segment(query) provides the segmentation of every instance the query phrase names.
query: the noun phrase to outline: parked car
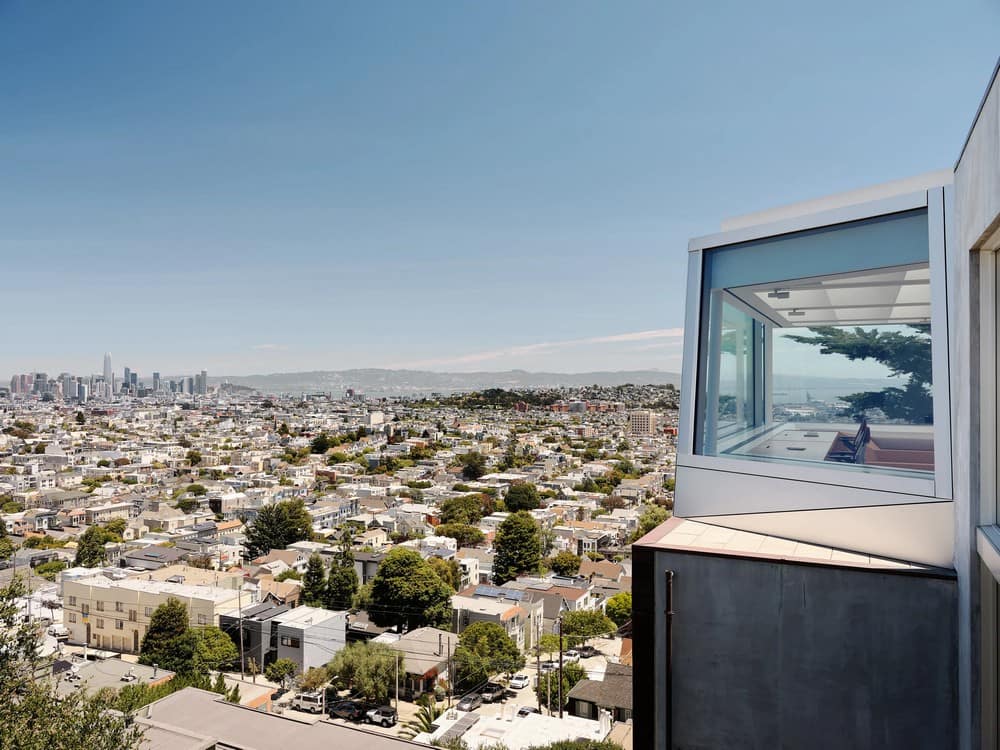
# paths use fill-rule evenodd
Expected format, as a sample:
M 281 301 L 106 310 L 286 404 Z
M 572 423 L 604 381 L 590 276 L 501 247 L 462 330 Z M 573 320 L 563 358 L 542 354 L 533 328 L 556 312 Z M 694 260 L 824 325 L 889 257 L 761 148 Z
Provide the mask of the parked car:
M 540 663 L 539 670 L 542 673 L 554 671 L 558 670 L 559 664 L 557 661 L 553 661 L 544 661 Z
M 54 637 L 58 640 L 64 640 L 68 639 L 70 632 L 66 626 L 61 624 L 53 624 L 48 629 L 48 634 Z
M 488 683 L 480 692 L 480 694 L 484 703 L 492 703 L 503 699 L 506 692 L 504 686 L 494 683 Z
M 365 716 L 367 709 L 365 705 L 355 701 L 346 700 L 339 701 L 331 705 L 329 713 L 332 716 L 352 721 L 361 721 Z
M 472 711 L 482 706 L 483 702 L 482 696 L 477 693 L 470 693 L 465 696 L 458 702 L 457 706 L 458 710 L 465 711 Z
M 324 705 L 324 694 L 320 691 L 305 693 L 300 693 L 293 698 L 292 707 L 297 710 L 313 713 L 322 713 Z
M 579 647 L 577 650 L 582 658 L 591 658 L 600 655 L 600 652 L 592 646 L 588 645 Z
M 580 653 L 575 650 L 569 650 L 563 653 L 563 659 L 564 663 L 574 663 L 579 661 L 581 657 Z
M 389 727 L 395 725 L 397 721 L 397 715 L 395 710 L 388 705 L 368 710 L 365 716 L 368 723 L 373 724 L 379 724 L 384 727 Z
M 523 706 L 518 710 L 517 715 L 519 717 L 524 717 L 532 713 L 540 713 L 536 707 L 532 706 Z
M 511 679 L 509 683 L 509 687 L 516 690 L 523 689 L 529 685 L 529 677 L 525 674 L 516 674 Z

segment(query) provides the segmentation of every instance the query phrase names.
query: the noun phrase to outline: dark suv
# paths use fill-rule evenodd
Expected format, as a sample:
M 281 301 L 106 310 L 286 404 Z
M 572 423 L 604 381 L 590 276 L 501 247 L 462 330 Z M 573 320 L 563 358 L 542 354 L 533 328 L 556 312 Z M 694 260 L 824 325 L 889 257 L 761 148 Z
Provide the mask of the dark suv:
M 360 702 L 348 700 L 334 702 L 330 707 L 329 712 L 331 716 L 352 721 L 360 721 L 364 719 L 366 711 L 369 707 Z

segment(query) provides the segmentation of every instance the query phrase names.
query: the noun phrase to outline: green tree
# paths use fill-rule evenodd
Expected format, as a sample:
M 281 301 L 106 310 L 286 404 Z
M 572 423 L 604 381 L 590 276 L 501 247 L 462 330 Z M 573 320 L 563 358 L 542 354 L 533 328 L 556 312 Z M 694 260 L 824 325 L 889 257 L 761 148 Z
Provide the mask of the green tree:
M 518 483 L 511 486 L 504 497 L 504 503 L 508 511 L 512 512 L 537 509 L 540 504 L 539 494 L 535 485 L 530 483 Z
M 359 582 L 353 563 L 334 562 L 331 566 L 327 580 L 324 596 L 324 607 L 335 610 L 345 610 L 352 607 L 354 596 L 358 592 Z
M 597 610 L 578 610 L 565 613 L 562 617 L 562 630 L 565 641 L 571 646 L 583 645 L 590 637 L 606 636 L 616 631 L 615 623 L 603 613 Z
M 640 516 L 638 528 L 633 534 L 631 540 L 634 542 L 651 531 L 671 517 L 670 511 L 658 505 L 646 504 Z
M 321 606 L 323 600 L 326 583 L 325 567 L 321 556 L 314 552 L 309 558 L 303 580 L 303 599 L 305 604 L 311 606 Z
M 535 691 L 542 705 L 547 707 L 551 712 L 559 711 L 559 672 L 548 672 L 540 676 Z M 568 694 L 576 684 L 587 677 L 586 671 L 577 663 L 567 663 L 563 665 L 562 688 L 563 709 L 568 702 Z
M 443 536 L 453 538 L 457 541 L 459 547 L 463 547 L 474 546 L 483 542 L 485 537 L 482 531 L 475 526 L 459 523 L 449 523 L 445 524 L 441 524 L 434 529 L 437 536 Z
M 553 654 L 558 653 L 560 649 L 560 640 L 557 634 L 547 633 L 540 636 L 538 644 L 538 648 L 541 653 L 546 654 L 548 659 L 552 659 Z
M 369 642 L 357 642 L 349 644 L 335 655 L 327 667 L 329 674 L 345 686 L 355 691 L 369 701 L 380 704 L 384 703 L 388 697 L 390 684 L 394 684 L 398 661 L 398 674 L 405 674 L 405 664 L 402 655 L 385 644 Z
M 310 446 L 311 453 L 316 454 L 325 454 L 331 446 L 331 443 L 329 438 L 325 432 L 322 432 L 311 441 Z
M 382 561 L 372 582 L 370 615 L 375 624 L 384 627 L 405 625 L 410 630 L 424 626 L 446 626 L 451 618 L 451 589 L 437 574 L 432 566 L 413 549 L 398 547 L 391 550 Z
M 0 561 L 9 560 L 13 555 L 15 550 L 15 546 L 7 534 L 5 523 L 0 519 Z
M 462 477 L 467 480 L 476 480 L 483 476 L 486 472 L 486 457 L 477 451 L 472 451 L 459 456 L 458 460 L 462 467 Z
M 281 658 L 273 662 L 266 667 L 264 671 L 265 677 L 270 681 L 278 684 L 284 686 L 286 681 L 296 675 L 298 668 L 295 662 L 287 658 Z
M 303 575 L 293 568 L 288 568 L 275 576 L 275 582 L 282 582 L 289 580 L 302 581 Z
M 199 451 L 195 450 L 189 450 L 187 454 L 186 453 L 186 458 L 192 467 L 200 464 L 202 460 L 202 455 Z
M 226 671 L 238 663 L 239 652 L 231 637 L 216 626 L 204 626 L 192 631 L 196 634 L 193 671 L 205 673 L 211 671 Z
M 52 560 L 38 565 L 34 570 L 34 574 L 49 581 L 54 581 L 58 573 L 66 569 L 67 565 L 63 560 Z
M 475 525 L 480 521 L 483 515 L 483 504 L 479 495 L 469 494 L 444 500 L 440 506 L 440 519 L 443 524 L 458 524 Z
M 139 662 L 148 665 L 156 664 L 160 667 L 181 674 L 198 673 L 195 658 L 198 643 L 196 635 L 189 627 L 188 611 L 186 605 L 179 600 L 172 597 L 155 609 L 150 621 L 150 625 L 143 639 L 140 650 Z
M 573 553 L 564 549 L 548 560 L 548 565 L 555 574 L 562 576 L 574 576 L 578 573 L 582 561 L 580 557 Z
M 277 431 L 278 435 L 287 436 L 291 433 L 287 424 L 283 422 L 279 427 Z
M 541 559 L 542 547 L 538 524 L 527 511 L 520 511 L 511 514 L 499 525 L 494 542 L 495 554 L 493 568 L 494 584 L 500 585 L 524 573 L 535 572 L 538 568 Z
M 619 628 L 632 619 L 632 596 L 630 592 L 622 592 L 609 598 L 605 605 L 605 613 Z
M 454 591 L 458 590 L 461 580 L 461 569 L 459 563 L 453 558 L 448 560 L 435 556 L 431 556 L 427 561 L 431 566 L 439 577 L 443 581 Z
M 312 692 L 320 689 L 330 681 L 330 673 L 326 667 L 311 667 L 298 678 L 298 685 L 301 690 L 305 692 Z
M 312 520 L 301 498 L 277 503 L 262 507 L 252 524 L 247 528 L 245 544 L 251 559 L 264 555 L 274 549 L 283 549 L 295 542 L 312 538 Z
M 106 555 L 104 546 L 107 540 L 107 532 L 99 526 L 95 525 L 88 528 L 78 539 L 74 565 L 85 567 L 97 567 L 104 564 Z
M 82 411 L 77 411 L 75 415 L 75 422 L 79 425 L 84 425 L 86 420 Z
M 899 331 L 881 331 L 873 329 L 826 326 L 809 328 L 811 336 L 785 335 L 791 341 L 820 347 L 820 354 L 842 355 L 853 361 L 871 359 L 889 368 L 891 377 L 909 376 L 903 388 L 888 387 L 878 391 L 861 392 L 838 397 L 849 405 L 842 413 L 846 415 L 862 414 L 871 409 L 881 410 L 888 418 L 903 420 L 914 425 L 933 422 L 933 407 L 931 394 L 932 368 L 930 324 L 913 324 L 908 327 L 915 332 L 909 335 Z
M 468 685 L 480 684 L 498 674 L 512 674 L 524 666 L 525 662 L 524 656 L 502 626 L 493 622 L 475 622 L 467 627 L 459 636 L 459 644 L 454 653 L 454 660 L 457 672 L 461 677 L 462 684 Z

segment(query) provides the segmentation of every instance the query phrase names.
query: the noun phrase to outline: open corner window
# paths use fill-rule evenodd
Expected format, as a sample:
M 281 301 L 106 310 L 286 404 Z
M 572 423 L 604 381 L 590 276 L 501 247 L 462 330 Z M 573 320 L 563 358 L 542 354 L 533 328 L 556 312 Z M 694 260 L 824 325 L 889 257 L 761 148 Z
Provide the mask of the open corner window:
M 935 467 L 932 372 L 931 289 L 927 212 L 923 209 L 704 250 L 703 254 L 695 453 L 756 461 L 804 464 L 855 472 L 876 472 L 931 478 Z

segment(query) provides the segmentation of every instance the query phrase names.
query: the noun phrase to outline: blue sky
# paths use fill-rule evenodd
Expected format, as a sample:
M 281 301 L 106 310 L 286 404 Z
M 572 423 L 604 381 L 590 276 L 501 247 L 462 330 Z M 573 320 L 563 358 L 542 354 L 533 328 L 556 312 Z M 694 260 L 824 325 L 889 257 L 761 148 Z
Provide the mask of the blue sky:
M 0 2 L 0 313 L 4 320 L 0 375 L 30 370 L 100 372 L 104 350 L 140 372 L 236 374 L 378 366 L 455 370 L 678 369 L 687 237 L 713 232 L 724 217 L 953 165 L 996 58 L 1000 11 L 995 2 L 631 2 L 357 3 L 149 2 Z

